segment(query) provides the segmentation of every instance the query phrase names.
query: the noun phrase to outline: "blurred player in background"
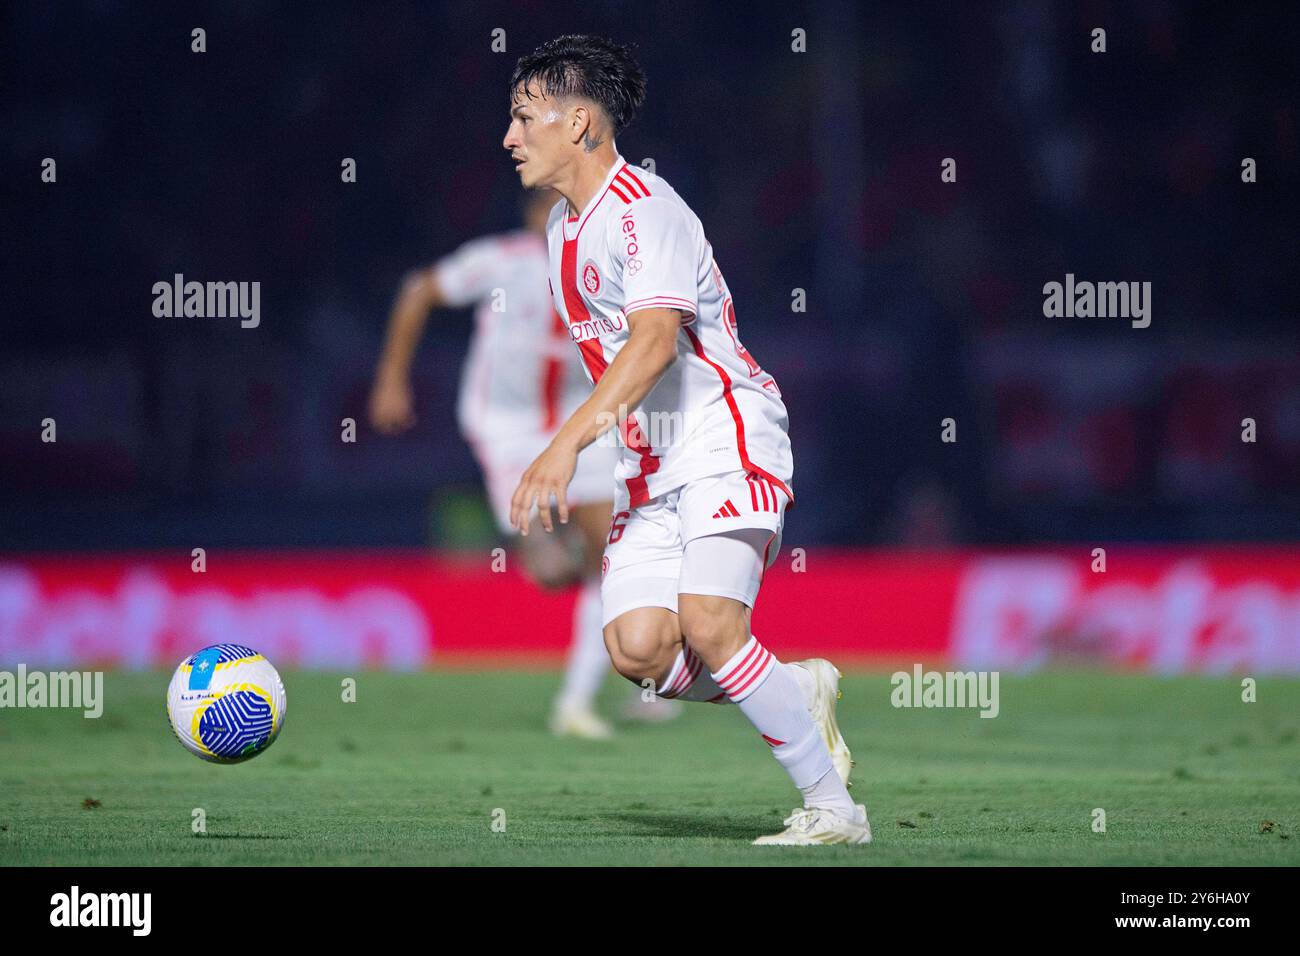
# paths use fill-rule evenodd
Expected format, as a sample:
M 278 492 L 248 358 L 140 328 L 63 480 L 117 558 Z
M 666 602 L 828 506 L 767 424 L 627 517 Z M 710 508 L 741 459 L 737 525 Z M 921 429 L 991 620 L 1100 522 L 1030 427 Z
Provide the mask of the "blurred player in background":
M 510 497 L 523 471 L 548 443 L 556 430 L 591 391 L 576 357 L 566 327 L 553 308 L 547 287 L 546 218 L 559 196 L 548 190 L 525 195 L 522 230 L 474 239 L 430 267 L 408 274 L 394 306 L 370 401 L 370 423 L 383 434 L 396 434 L 414 425 L 411 364 L 431 309 L 475 306 L 475 326 L 461 379 L 457 409 L 458 422 L 483 471 L 491 507 L 500 530 L 511 535 Z M 593 444 L 580 456 L 570 494 L 573 522 L 564 536 L 533 535 L 522 539 L 521 553 L 528 576 L 548 590 L 580 584 L 573 622 L 573 639 L 562 686 L 549 723 L 554 733 L 593 739 L 609 738 L 612 727 L 595 713 L 594 699 L 610 667 L 602 635 L 600 597 L 600 562 L 612 506 L 615 467 L 620 453 L 615 444 Z M 627 716 L 649 718 L 671 716 L 663 707 L 640 706 L 634 700 Z
M 511 121 L 503 142 L 525 188 L 552 187 L 563 196 L 548 221 L 549 274 L 557 309 L 567 322 L 595 388 L 524 473 L 512 503 L 512 518 L 526 535 L 532 507 L 540 501 L 543 528 L 553 529 L 550 504 L 554 498 L 562 523 L 568 516 L 565 501 L 582 455 L 616 424 L 625 438 L 615 486 L 615 511 L 605 551 L 602 591 L 606 641 L 617 671 L 633 681 L 652 681 L 660 697 L 734 703 L 759 732 L 804 798 L 781 832 L 754 841 L 770 845 L 865 844 L 872 838 L 865 808 L 847 794 L 851 757 L 834 719 L 839 672 L 822 658 L 784 664 L 750 632 L 750 616 L 764 572 L 778 554 L 793 468 L 787 413 L 775 381 L 739 342 L 733 301 L 698 218 L 665 180 L 622 159 L 613 141 L 643 103 L 646 78 L 628 49 L 601 37 L 564 35 L 519 60 L 510 82 Z

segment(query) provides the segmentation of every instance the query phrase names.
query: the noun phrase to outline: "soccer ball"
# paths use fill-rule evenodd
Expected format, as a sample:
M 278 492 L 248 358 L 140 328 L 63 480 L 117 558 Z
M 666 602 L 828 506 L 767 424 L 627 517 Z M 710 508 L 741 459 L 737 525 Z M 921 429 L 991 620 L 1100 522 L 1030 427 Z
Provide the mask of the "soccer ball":
M 221 763 L 236 763 L 249 759 L 266 749 L 277 737 L 284 723 L 287 702 L 284 687 L 275 667 L 255 650 L 237 644 L 218 644 L 204 648 L 184 660 L 175 671 L 167 692 L 167 711 L 172 728 L 180 742 L 191 752 L 206 760 Z

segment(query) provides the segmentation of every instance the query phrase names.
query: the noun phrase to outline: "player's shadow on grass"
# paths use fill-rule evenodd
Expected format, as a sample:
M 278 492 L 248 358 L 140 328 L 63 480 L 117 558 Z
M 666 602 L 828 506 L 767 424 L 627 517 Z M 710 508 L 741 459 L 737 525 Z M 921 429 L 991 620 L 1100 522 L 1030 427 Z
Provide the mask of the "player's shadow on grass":
M 666 836 L 731 839 L 741 837 L 750 838 L 771 828 L 772 822 L 771 818 L 758 816 L 723 819 L 715 817 L 649 812 L 626 812 L 610 817 L 621 823 L 636 826 L 638 830 L 625 834 L 631 836 L 661 837 Z

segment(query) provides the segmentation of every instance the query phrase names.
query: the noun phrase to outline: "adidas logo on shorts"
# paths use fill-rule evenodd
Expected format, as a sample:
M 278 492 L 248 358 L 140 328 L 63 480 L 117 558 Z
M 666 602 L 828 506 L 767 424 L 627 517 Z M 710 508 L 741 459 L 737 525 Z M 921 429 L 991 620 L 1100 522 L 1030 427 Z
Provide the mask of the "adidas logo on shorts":
M 711 516 L 716 519 L 720 518 L 739 517 L 740 513 L 732 501 L 728 498 L 719 510 Z

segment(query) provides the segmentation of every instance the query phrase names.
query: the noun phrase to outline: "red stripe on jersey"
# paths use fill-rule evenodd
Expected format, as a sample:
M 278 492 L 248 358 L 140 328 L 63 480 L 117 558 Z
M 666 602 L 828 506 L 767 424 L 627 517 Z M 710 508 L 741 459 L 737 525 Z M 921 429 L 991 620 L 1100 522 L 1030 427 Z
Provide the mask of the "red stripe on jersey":
M 648 197 L 650 194 L 647 188 L 644 184 L 632 171 L 630 164 L 625 164 L 618 174 L 626 179 L 631 181 L 635 186 L 639 188 L 642 195 Z
M 546 360 L 543 372 L 543 416 L 542 427 L 544 431 L 549 432 L 557 428 L 559 424 L 560 391 L 564 376 L 565 364 L 562 360 L 552 357 Z
M 697 306 L 690 300 L 675 296 L 665 294 L 661 294 L 631 301 L 625 304 L 624 310 L 627 315 L 644 308 L 661 307 L 677 308 L 682 311 L 690 312 L 693 318 Z
M 660 459 L 651 453 L 651 448 L 634 421 L 629 418 L 620 423 L 625 445 L 640 454 L 640 469 L 637 475 L 627 479 L 626 483 L 629 494 L 629 506 L 634 508 L 649 502 L 647 478 L 659 469 Z M 590 320 L 590 313 L 578 287 L 576 260 L 577 252 L 577 239 L 563 241 L 561 268 L 562 289 L 570 326 Z M 608 365 L 598 338 L 591 338 L 578 343 L 581 354 L 594 383 L 598 383 Z
M 549 357 L 544 360 L 542 379 L 542 398 L 543 418 L 542 427 L 544 431 L 552 431 L 559 426 L 561 392 L 565 376 L 565 361 L 556 357 Z M 552 319 L 551 334 L 558 338 L 568 338 L 567 329 L 563 319 L 556 310 L 552 308 Z
M 649 499 L 647 478 L 658 471 L 661 462 L 660 458 L 653 455 L 649 444 L 636 421 L 630 415 L 622 424 L 622 433 L 626 446 L 637 451 L 640 457 L 640 468 L 638 474 L 625 480 L 629 495 L 629 506 L 634 508 L 647 503 Z
M 707 357 L 701 341 L 692 329 L 684 326 L 683 329 L 691 341 L 695 354 L 714 369 L 720 377 L 724 399 L 728 406 L 736 427 L 737 446 L 742 467 L 747 471 L 751 471 L 769 480 L 786 493 L 787 497 L 793 500 L 793 494 L 784 482 L 753 463 L 748 456 L 746 447 L 743 420 L 733 394 L 731 380 L 725 369 Z
M 620 190 L 616 184 L 618 181 L 616 176 L 615 181 L 611 182 L 609 189 L 614 192 L 625 204 L 629 204 L 631 201 L 625 193 Z M 625 183 L 623 188 L 628 188 Z
M 590 314 L 578 288 L 576 262 L 577 244 L 576 240 L 564 240 L 562 251 L 561 269 L 562 291 L 569 318 L 569 327 L 590 320 Z M 608 364 L 604 357 L 603 350 L 598 339 L 593 338 L 578 343 L 581 355 L 594 383 L 598 382 Z
M 590 204 L 586 212 L 582 214 L 577 233 L 573 238 L 576 240 L 586 223 L 607 194 L 610 192 L 613 186 L 613 181 L 611 177 L 611 182 L 594 202 Z M 577 221 L 579 217 L 575 216 L 571 216 L 567 222 L 572 222 Z M 565 242 L 570 241 L 565 233 Z M 624 202 L 629 202 L 625 197 Z
M 615 176 L 614 183 L 620 186 L 634 199 L 643 198 L 645 194 L 632 182 L 628 179 L 623 177 L 621 173 Z
M 552 308 L 552 320 L 551 331 L 552 335 L 558 339 L 565 340 L 569 340 L 568 330 L 563 318 L 556 309 Z M 548 280 L 548 289 L 549 287 L 549 278 Z

